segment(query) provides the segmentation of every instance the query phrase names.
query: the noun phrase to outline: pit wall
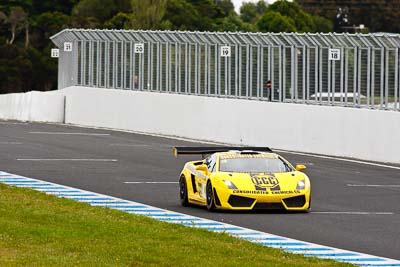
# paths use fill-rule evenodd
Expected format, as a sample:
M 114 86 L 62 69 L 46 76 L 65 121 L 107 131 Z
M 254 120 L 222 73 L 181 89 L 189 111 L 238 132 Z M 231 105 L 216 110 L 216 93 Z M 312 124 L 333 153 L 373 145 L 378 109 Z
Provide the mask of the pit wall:
M 47 101 L 55 101 L 46 110 L 55 109 L 49 115 L 48 120 L 43 119 L 43 105 L 39 105 L 39 101 L 32 101 L 28 112 L 25 108 L 16 108 L 25 114 L 24 118 L 9 118 L 21 120 L 36 120 L 56 122 L 55 118 L 65 117 L 58 121 L 72 124 L 128 130 L 157 134 L 241 145 L 267 146 L 278 149 L 347 157 L 383 162 L 400 163 L 400 112 L 324 106 L 264 102 L 260 101 L 159 93 L 76 87 L 51 92 L 51 97 L 47 96 L 43 98 Z M 55 105 L 59 96 L 65 97 L 65 112 L 59 112 L 64 109 Z M 0 119 L 3 113 L 2 98 L 7 96 L 0 96 Z
M 59 93 L 59 91 L 43 92 L 32 91 L 32 92 L 0 95 L 0 119 L 11 120 L 29 121 L 50 122 L 64 122 L 64 95 Z

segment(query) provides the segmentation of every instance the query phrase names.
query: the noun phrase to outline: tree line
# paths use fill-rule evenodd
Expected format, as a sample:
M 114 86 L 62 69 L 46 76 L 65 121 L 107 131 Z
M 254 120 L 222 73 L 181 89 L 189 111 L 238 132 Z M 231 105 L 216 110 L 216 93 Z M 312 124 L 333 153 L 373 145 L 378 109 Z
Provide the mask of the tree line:
M 316 11 L 312 14 L 304 11 L 298 3 L 279 0 L 273 4 L 269 5 L 263 0 L 256 2 L 245 2 L 240 8 L 240 14 L 236 13 L 231 0 L 10 0 L 6 1 L 0 0 L 0 93 L 22 92 L 34 90 L 46 91 L 56 89 L 57 85 L 57 60 L 50 57 L 50 49 L 54 46 L 48 38 L 65 28 L 129 29 L 154 30 L 220 31 L 267 32 L 329 32 L 333 30 L 333 21 L 324 17 Z

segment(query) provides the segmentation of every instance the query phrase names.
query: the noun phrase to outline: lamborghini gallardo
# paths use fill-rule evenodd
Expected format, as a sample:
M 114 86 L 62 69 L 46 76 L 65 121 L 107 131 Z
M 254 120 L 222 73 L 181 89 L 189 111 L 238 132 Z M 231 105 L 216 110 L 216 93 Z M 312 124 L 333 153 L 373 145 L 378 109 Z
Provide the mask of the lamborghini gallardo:
M 293 166 L 281 156 L 266 147 L 174 147 L 174 155 L 202 155 L 204 159 L 187 162 L 184 166 L 179 179 L 179 196 L 182 206 L 197 205 L 203 206 L 211 211 L 216 209 L 227 210 L 237 210 L 278 209 L 296 211 L 309 211 L 311 203 L 310 199 L 311 191 L 310 181 L 306 174 L 302 172 L 306 167 L 302 165 Z

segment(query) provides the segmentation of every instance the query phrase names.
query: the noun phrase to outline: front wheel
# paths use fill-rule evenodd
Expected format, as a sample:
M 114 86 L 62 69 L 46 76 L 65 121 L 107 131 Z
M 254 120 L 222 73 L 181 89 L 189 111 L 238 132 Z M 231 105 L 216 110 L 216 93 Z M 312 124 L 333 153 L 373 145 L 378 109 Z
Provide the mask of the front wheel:
M 308 213 L 312 212 L 311 211 L 311 197 L 310 195 L 309 203 L 308 207 L 305 212 Z
M 214 201 L 214 197 L 212 185 L 210 181 L 207 183 L 206 190 L 206 196 L 207 208 L 210 212 L 211 211 L 215 210 L 216 207 Z
M 188 196 L 188 192 L 187 187 L 186 180 L 184 176 L 181 176 L 179 183 L 180 192 L 180 199 L 181 205 L 186 207 L 187 206 L 189 205 Z

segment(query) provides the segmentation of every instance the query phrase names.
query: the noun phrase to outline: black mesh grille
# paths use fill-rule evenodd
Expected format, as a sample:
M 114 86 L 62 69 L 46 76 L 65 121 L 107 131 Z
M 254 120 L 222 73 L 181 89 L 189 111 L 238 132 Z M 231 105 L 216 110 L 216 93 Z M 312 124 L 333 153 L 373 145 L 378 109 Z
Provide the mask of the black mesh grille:
M 233 207 L 249 207 L 254 203 L 255 199 L 251 198 L 244 197 L 233 195 L 232 194 L 229 198 L 228 203 Z
M 213 190 L 214 193 L 215 203 L 217 206 L 221 206 L 221 203 L 215 188 Z
M 283 199 L 287 207 L 303 207 L 305 204 L 306 200 L 304 195 L 300 195 L 302 196 L 299 196 Z
M 279 210 L 284 209 L 284 207 L 282 203 L 256 203 L 253 209 L 258 210 Z

